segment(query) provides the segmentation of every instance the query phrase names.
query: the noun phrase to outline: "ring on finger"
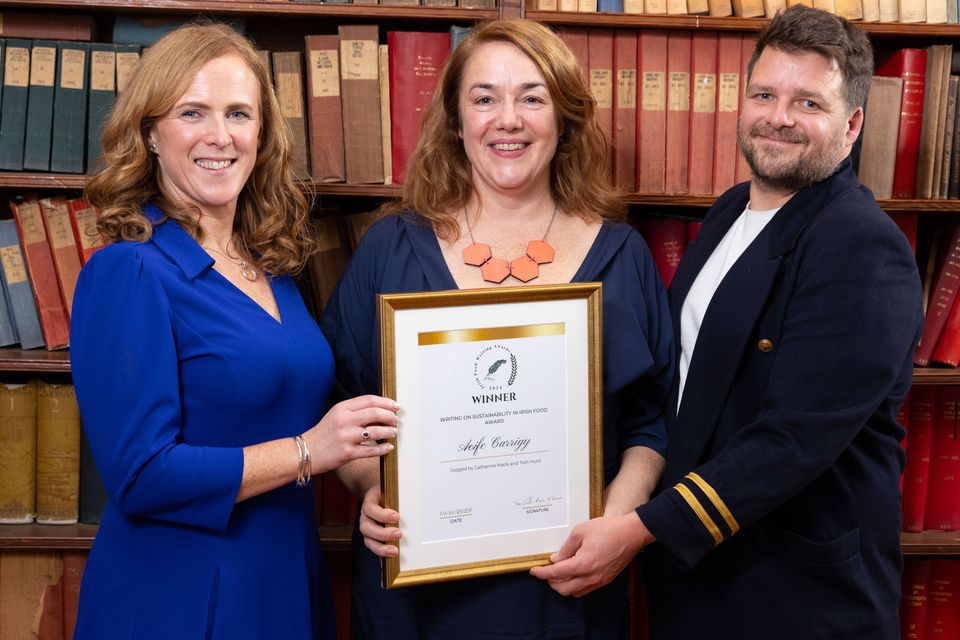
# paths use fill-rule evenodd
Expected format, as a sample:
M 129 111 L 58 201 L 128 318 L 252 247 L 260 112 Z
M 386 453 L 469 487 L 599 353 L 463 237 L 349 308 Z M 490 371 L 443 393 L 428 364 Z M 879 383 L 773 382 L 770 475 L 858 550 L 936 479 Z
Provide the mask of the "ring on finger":
M 370 433 L 367 429 L 363 429 L 361 433 L 361 437 L 362 441 L 368 441 L 370 437 Z

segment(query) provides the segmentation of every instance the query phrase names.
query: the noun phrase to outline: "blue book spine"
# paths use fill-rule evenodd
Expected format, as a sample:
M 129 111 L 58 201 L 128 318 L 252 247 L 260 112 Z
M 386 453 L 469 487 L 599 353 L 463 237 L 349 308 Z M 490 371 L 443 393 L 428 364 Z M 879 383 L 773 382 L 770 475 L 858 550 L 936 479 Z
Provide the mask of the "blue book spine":
M 623 0 L 598 0 L 598 12 L 603 13 L 624 13 Z
M 13 320 L 18 334 L 21 347 L 25 349 L 43 347 L 44 343 L 33 295 L 20 245 L 14 220 L 0 220 L 0 267 L 9 297 L 10 306 L 13 312 Z

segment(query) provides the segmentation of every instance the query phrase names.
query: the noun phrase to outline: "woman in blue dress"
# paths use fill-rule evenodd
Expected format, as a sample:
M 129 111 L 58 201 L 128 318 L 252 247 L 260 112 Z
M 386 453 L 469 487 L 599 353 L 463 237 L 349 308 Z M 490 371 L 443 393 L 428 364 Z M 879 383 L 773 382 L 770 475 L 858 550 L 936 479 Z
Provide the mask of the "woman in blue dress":
M 293 183 L 288 135 L 265 67 L 253 45 L 224 25 L 184 27 L 160 40 L 145 54 L 127 88 L 120 94 L 104 133 L 104 169 L 88 184 L 87 197 L 102 210 L 97 227 L 110 244 L 93 256 L 81 273 L 73 305 L 71 358 L 83 423 L 110 498 L 83 576 L 76 638 L 116 639 L 229 638 L 333 638 L 328 580 L 319 549 L 309 478 L 351 460 L 382 455 L 393 446 L 374 442 L 395 436 L 395 402 L 374 395 L 350 399 L 328 409 L 327 399 L 333 376 L 332 354 L 291 279 L 312 251 L 307 203 Z
M 674 345 L 666 296 L 645 243 L 623 220 L 624 204 L 609 184 L 607 144 L 596 120 L 596 104 L 585 87 L 576 59 L 557 36 L 545 27 L 530 20 L 497 20 L 479 27 L 451 53 L 428 111 L 396 211 L 371 226 L 327 306 L 321 326 L 335 351 L 338 393 L 348 396 L 379 391 L 378 336 L 375 324 L 376 294 L 546 283 L 599 281 L 603 283 L 605 515 L 626 514 L 647 500 L 663 468 L 666 443 L 662 412 L 674 367 Z M 378 557 L 396 554 L 399 514 L 380 507 L 379 466 L 373 460 L 349 463 L 337 473 L 363 502 L 354 547 L 354 630 L 357 638 L 401 640 L 448 638 L 459 640 L 578 638 L 626 638 L 630 621 L 625 576 L 610 576 L 611 584 L 582 599 L 561 597 L 547 584 L 525 573 L 387 591 L 381 588 Z

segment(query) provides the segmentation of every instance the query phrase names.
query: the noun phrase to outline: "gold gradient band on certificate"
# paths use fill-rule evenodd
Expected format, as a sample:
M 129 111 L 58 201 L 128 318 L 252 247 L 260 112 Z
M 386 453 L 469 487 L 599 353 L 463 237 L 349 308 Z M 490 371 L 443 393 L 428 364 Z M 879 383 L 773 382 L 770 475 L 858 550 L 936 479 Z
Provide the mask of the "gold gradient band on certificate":
M 550 323 L 548 324 L 526 325 L 507 327 L 500 327 L 424 332 L 418 334 L 418 345 L 423 346 L 497 340 L 565 335 L 565 323 Z

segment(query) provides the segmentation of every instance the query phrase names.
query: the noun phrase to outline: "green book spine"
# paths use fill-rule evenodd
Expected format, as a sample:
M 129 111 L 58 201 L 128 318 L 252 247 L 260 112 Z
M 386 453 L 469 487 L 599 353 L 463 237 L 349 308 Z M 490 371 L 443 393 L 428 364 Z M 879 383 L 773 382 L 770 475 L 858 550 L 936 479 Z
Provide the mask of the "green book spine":
M 0 110 L 0 170 L 23 170 L 23 156 L 28 96 L 31 41 L 22 39 L 7 39 L 4 53 L 3 98 Z
M 87 133 L 87 171 L 91 173 L 96 171 L 102 148 L 102 135 L 103 127 L 113 105 L 116 92 L 116 46 L 111 44 L 90 44 L 90 64 Z
M 53 134 L 51 160 L 51 171 L 66 173 L 84 173 L 85 160 L 86 124 L 90 44 L 86 43 L 60 41 L 58 48 L 58 59 L 54 103 Z
M 34 40 L 32 44 L 26 127 L 23 168 L 29 170 L 49 171 L 50 162 L 55 78 L 56 74 L 57 42 L 49 40 Z

